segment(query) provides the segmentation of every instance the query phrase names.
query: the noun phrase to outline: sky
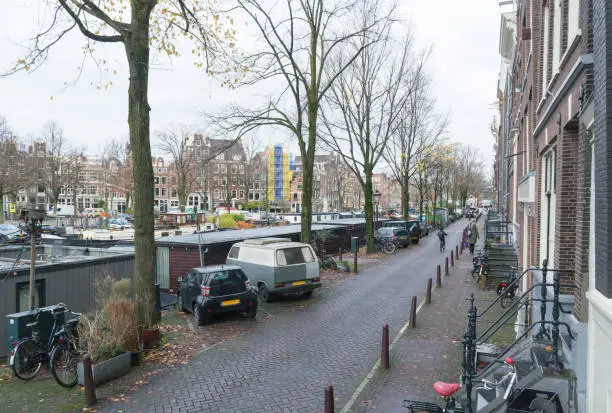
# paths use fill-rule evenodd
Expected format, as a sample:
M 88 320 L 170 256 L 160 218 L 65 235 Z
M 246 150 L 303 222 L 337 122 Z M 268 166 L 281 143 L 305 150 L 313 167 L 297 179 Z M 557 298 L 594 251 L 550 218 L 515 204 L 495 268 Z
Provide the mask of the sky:
M 104 143 L 114 139 L 125 139 L 127 135 L 127 92 L 128 78 L 124 52 L 120 44 L 99 45 L 96 55 L 107 62 L 101 69 L 89 62 L 80 74 L 82 37 L 79 32 L 73 32 L 52 49 L 45 64 L 36 71 L 18 73 L 8 77 L 0 77 L 0 111 L 16 134 L 25 140 L 39 136 L 46 122 L 53 120 L 61 126 L 73 147 L 85 148 L 89 154 L 101 151 Z M 451 140 L 477 147 L 488 166 L 493 160 L 493 141 L 488 127 L 496 113 L 494 107 L 499 63 L 498 46 L 500 10 L 496 0 L 400 0 L 400 15 L 411 27 L 419 47 L 434 46 L 427 69 L 432 79 L 432 92 L 438 100 L 438 110 L 451 114 L 448 136 Z M 265 91 L 219 88 L 220 81 L 206 76 L 201 69 L 194 68 L 191 59 L 154 58 L 151 67 L 150 84 L 151 132 L 182 124 L 206 133 L 201 113 L 218 112 L 231 103 L 247 104 L 264 95 Z M 12 0 L 3 6 L 3 23 L 0 28 L 0 74 L 15 63 L 23 54 L 23 46 L 28 38 L 35 33 L 46 13 L 39 0 Z M 271 130 L 261 143 L 270 144 L 286 137 Z

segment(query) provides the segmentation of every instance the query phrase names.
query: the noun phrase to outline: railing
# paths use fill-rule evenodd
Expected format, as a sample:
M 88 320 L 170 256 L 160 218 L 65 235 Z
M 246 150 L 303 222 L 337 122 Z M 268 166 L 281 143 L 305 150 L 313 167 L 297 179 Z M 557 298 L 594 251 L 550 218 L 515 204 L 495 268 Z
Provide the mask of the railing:
M 468 313 L 468 323 L 466 331 L 463 337 L 464 353 L 461 378 L 466 392 L 466 412 L 471 412 L 473 381 L 485 377 L 497 364 L 501 364 L 506 355 L 528 336 L 530 332 L 539 326 L 540 330 L 534 338 L 547 338 L 552 341 L 552 357 L 547 363 L 552 369 L 558 371 L 563 368 L 559 355 L 560 332 L 559 327 L 564 325 L 570 338 L 575 339 L 570 327 L 567 323 L 559 321 L 560 313 L 567 313 L 571 312 L 563 309 L 559 299 L 561 287 L 575 288 L 574 285 L 561 284 L 559 274 L 563 270 L 548 269 L 548 263 L 545 259 L 541 268 L 531 267 L 510 283 L 506 288 L 510 288 L 520 281 L 527 272 L 541 269 L 543 277 L 542 282 L 532 285 L 517 299 L 513 302 L 511 306 L 478 337 L 476 331 L 477 318 L 483 315 L 502 298 L 503 293 L 486 308 L 482 313 L 478 316 L 473 293 L 469 298 L 470 306 Z M 520 335 L 480 372 L 476 373 L 476 345 L 490 338 L 518 312 L 524 304 L 528 310 L 529 302 L 539 301 L 541 317 L 539 321 L 524 324 L 527 328 Z M 547 302 L 553 302 L 552 321 L 546 320 Z M 541 287 L 541 298 L 530 299 L 529 295 L 537 287 Z M 554 292 L 552 300 L 547 299 L 547 287 L 552 287 Z M 554 272 L 553 283 L 547 283 L 547 272 Z M 546 328 L 547 325 L 551 325 L 553 330 L 550 334 Z M 526 319 L 530 313 L 526 310 Z

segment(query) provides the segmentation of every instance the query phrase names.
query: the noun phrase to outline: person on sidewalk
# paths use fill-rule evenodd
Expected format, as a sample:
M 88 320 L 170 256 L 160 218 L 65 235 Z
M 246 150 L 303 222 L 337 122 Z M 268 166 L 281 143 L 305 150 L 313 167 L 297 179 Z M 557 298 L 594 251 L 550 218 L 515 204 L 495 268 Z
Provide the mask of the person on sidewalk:
M 477 229 L 476 221 L 477 220 L 473 219 L 470 224 L 468 231 L 468 235 L 469 249 L 471 255 L 475 254 L 474 253 L 475 244 L 476 244 L 479 238 L 478 227 Z

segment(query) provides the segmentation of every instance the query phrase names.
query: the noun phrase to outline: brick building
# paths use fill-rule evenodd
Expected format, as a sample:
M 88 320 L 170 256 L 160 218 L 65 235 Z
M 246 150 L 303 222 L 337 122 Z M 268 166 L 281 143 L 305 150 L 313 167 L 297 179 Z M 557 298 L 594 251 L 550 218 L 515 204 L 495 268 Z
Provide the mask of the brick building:
M 588 320 L 586 293 L 589 289 L 589 244 L 591 236 L 591 217 L 592 131 L 594 119 L 592 97 L 594 73 L 593 16 L 593 5 L 591 0 L 560 0 L 550 1 L 520 0 L 501 15 L 500 50 L 502 62 L 497 92 L 500 106 L 495 176 L 497 184 L 497 204 L 511 224 L 521 270 L 539 265 L 546 259 L 550 268 L 559 269 L 562 284 L 577 286 L 562 290 L 563 301 L 571 305 L 572 311 L 566 320 L 577 335 L 576 341 L 564 347 L 564 353 L 576 374 L 579 411 L 586 411 L 586 324 Z

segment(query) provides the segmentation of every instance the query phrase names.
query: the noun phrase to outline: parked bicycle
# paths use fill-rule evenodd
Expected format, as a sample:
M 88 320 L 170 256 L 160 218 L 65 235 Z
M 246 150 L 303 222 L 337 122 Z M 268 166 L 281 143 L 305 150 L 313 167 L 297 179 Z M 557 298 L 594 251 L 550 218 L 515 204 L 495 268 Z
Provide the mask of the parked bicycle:
M 52 310 L 37 310 L 35 321 L 25 326 L 32 329 L 32 336 L 23 339 L 15 343 L 10 355 L 9 363 L 15 375 L 22 380 L 30 380 L 38 374 L 43 363 L 49 363 L 50 371 L 57 382 L 64 387 L 74 387 L 77 383 L 77 365 L 80 360 L 78 346 L 78 335 L 76 330 L 78 323 L 78 313 L 71 312 L 65 305 L 60 303 Z M 52 311 L 53 325 L 46 343 L 41 339 L 39 323 L 40 316 L 46 311 Z M 67 314 L 71 314 L 72 318 L 62 324 L 60 320 Z
M 503 309 L 504 308 L 515 299 L 518 288 L 518 283 L 516 282 L 517 276 L 516 271 L 518 267 L 511 267 L 512 271 L 508 279 L 500 282 L 497 287 L 496 290 L 497 295 L 502 295 L 500 302 Z
M 454 383 L 436 382 L 433 387 L 436 392 L 445 399 L 445 405 L 442 407 L 434 403 L 409 400 L 403 400 L 403 407 L 408 409 L 408 413 L 465 413 L 465 408 L 453 397 L 461 388 L 460 384 Z M 488 380 L 484 379 L 479 381 L 483 384 L 476 389 L 483 389 L 488 390 L 501 388 L 508 381 L 508 386 L 505 391 L 504 396 L 504 400 L 509 400 L 511 394 L 513 394 L 514 387 L 517 381 L 517 375 L 515 366 L 512 358 L 506 358 L 505 364 L 511 370 L 498 381 Z
M 396 253 L 400 245 L 394 240 L 389 238 L 375 237 L 374 240 L 375 246 L 377 251 L 382 251 L 386 254 L 390 255 Z
M 488 274 L 488 254 L 484 251 L 479 251 L 473 258 L 473 266 L 472 275 L 474 276 L 478 275 L 479 276 Z

